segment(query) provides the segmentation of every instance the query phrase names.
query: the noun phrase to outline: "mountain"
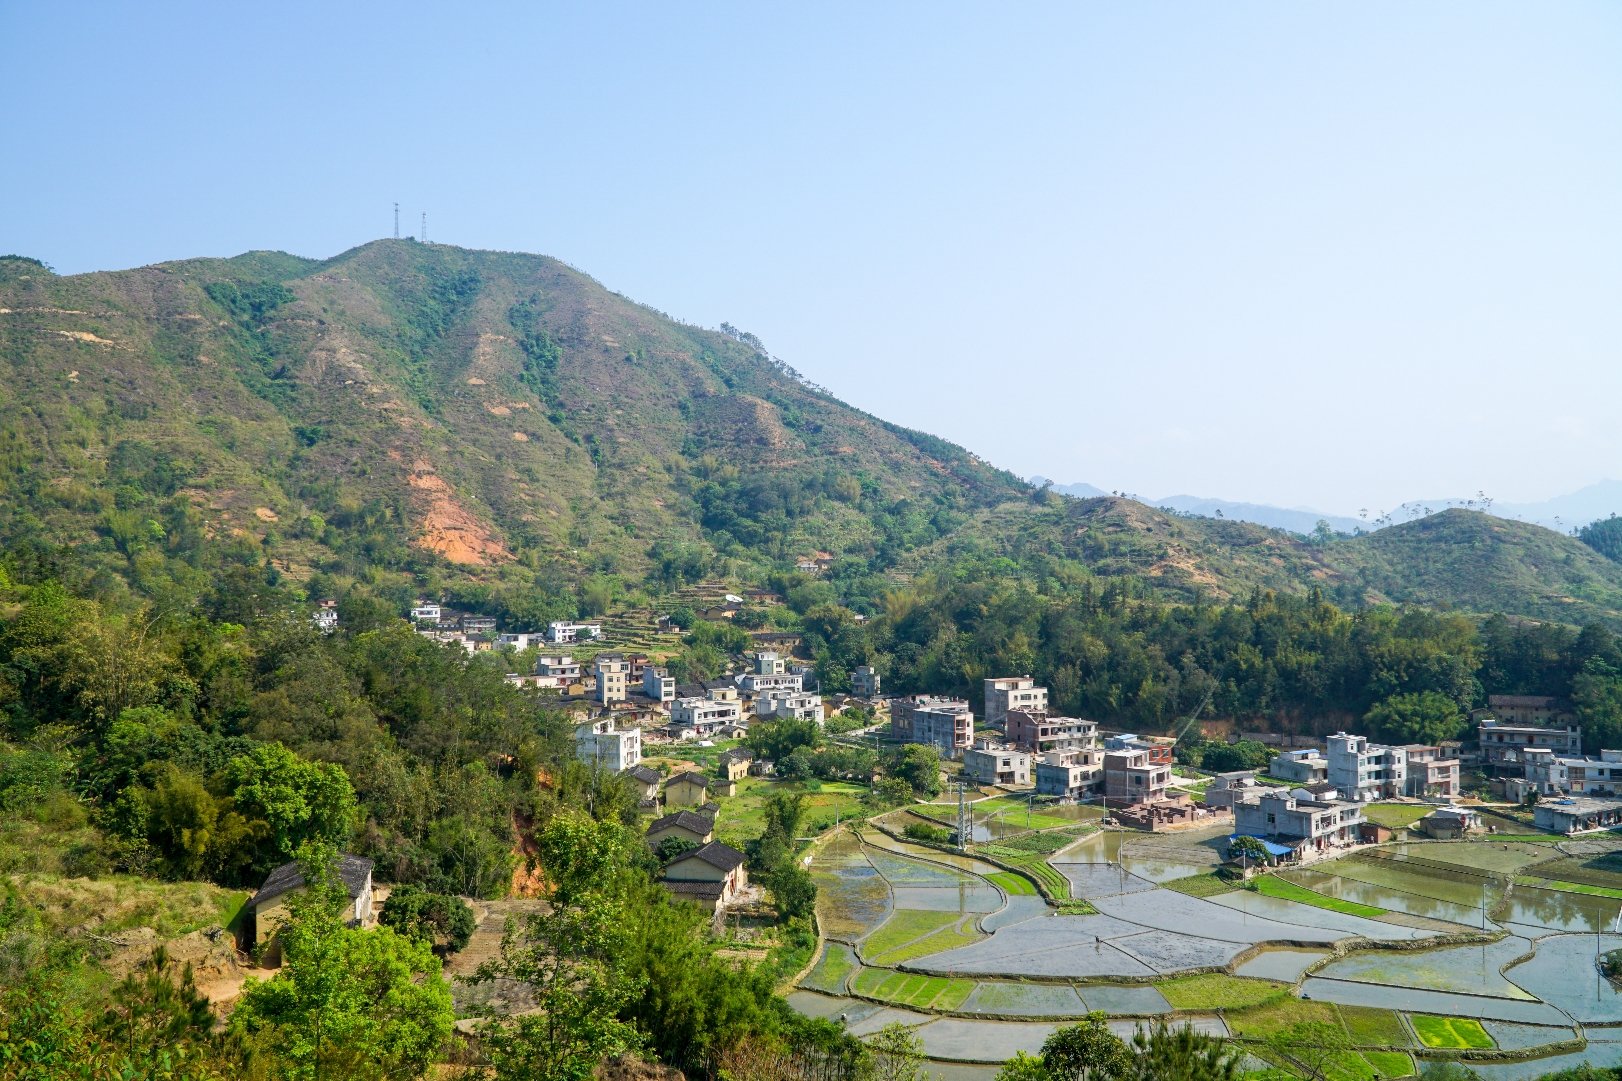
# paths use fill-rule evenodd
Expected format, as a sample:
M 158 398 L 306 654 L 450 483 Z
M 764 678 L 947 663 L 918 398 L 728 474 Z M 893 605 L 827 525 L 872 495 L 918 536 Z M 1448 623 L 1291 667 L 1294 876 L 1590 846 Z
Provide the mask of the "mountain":
M 1515 503 L 1492 501 L 1483 508 L 1500 517 L 1536 524 L 1563 532 L 1568 532 L 1585 524 L 1622 513 L 1622 481 L 1604 480 L 1572 492 L 1537 502 Z M 1433 510 L 1449 507 L 1470 507 L 1483 506 L 1482 498 L 1477 497 L 1449 499 L 1412 501 L 1405 503 L 1392 515 L 1396 518 L 1423 513 L 1427 507 Z
M 707 576 L 760 584 L 814 553 L 826 553 L 835 597 L 872 609 L 898 580 L 953 566 L 962 574 L 1069 573 L 1054 561 L 1084 566 L 1100 579 L 1134 578 L 1165 597 L 1241 598 L 1257 587 L 1301 593 L 1314 586 L 1344 604 L 1391 600 L 1546 618 L 1622 622 L 1622 568 L 1561 533 L 1454 510 L 1364 536 L 1323 542 L 1240 520 L 1173 514 L 1118 496 L 1060 500 L 952 444 L 849 407 L 768 355 L 751 335 L 694 328 L 612 292 L 579 271 L 547 257 L 382 239 L 322 261 L 267 251 L 61 278 L 31 259 L 0 258 L 0 540 L 12 565 L 72 574 L 99 591 L 129 588 L 179 605 L 224 561 L 249 566 L 268 558 L 279 575 L 326 595 L 359 580 L 399 602 L 424 589 L 528 620 L 572 612 L 586 585 L 658 591 Z
M 1155 507 L 1173 510 L 1181 514 L 1243 521 L 1305 535 L 1313 532 L 1321 521 L 1327 521 L 1336 532 L 1353 533 L 1375 527 L 1356 518 L 1328 514 L 1307 508 L 1283 508 L 1275 506 L 1188 495 L 1173 495 L 1151 500 L 1139 500 Z M 1030 481 L 1036 485 L 1049 484 L 1055 491 L 1078 498 L 1094 498 L 1110 494 L 1088 483 L 1058 484 L 1035 475 Z

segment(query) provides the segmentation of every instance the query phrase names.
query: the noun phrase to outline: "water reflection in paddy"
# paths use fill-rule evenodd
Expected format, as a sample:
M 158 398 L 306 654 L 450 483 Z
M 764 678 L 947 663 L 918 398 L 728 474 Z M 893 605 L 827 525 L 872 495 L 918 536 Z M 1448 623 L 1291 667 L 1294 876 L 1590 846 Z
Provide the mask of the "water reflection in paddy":
M 1309 966 L 1331 955 L 1328 951 L 1288 948 L 1266 949 L 1236 968 L 1236 975 L 1269 979 L 1294 984 Z

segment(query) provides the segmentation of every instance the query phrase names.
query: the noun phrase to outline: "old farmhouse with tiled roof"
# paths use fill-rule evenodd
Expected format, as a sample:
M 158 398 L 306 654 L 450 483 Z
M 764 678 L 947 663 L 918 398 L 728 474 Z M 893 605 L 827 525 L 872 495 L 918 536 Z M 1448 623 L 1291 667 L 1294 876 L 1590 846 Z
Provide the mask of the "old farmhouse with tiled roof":
M 744 854 L 724 843 L 712 841 L 675 859 L 666 867 L 662 883 L 674 896 L 713 911 L 717 911 L 734 900 L 747 884 Z

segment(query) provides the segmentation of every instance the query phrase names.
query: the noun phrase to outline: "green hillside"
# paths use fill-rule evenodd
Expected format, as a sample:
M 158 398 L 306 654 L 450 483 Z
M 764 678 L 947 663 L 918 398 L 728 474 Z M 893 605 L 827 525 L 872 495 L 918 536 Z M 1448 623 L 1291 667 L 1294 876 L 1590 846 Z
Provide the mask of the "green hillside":
M 706 578 L 751 584 L 791 574 L 796 560 L 823 551 L 840 597 L 871 608 L 888 584 L 947 564 L 996 559 L 1015 567 L 1134 581 L 1165 597 L 1231 599 L 1261 588 L 1300 593 L 1313 586 L 1345 605 L 1394 600 L 1559 619 L 1622 622 L 1622 569 L 1574 540 L 1546 530 L 1457 511 L 1327 545 L 1241 522 L 1175 516 L 1118 498 L 1075 500 L 1041 493 L 949 442 L 889 424 L 838 401 L 768 356 L 751 336 L 692 328 L 609 291 L 582 273 L 549 258 L 383 239 L 322 262 L 267 252 L 60 278 L 32 260 L 0 259 L 0 540 L 16 558 L 51 567 L 64 560 L 101 588 L 186 597 L 204 549 L 247 564 L 268 558 L 278 575 L 325 594 L 359 579 L 399 599 L 414 590 L 453 590 L 466 601 L 527 619 L 572 612 L 584 581 L 662 589 Z

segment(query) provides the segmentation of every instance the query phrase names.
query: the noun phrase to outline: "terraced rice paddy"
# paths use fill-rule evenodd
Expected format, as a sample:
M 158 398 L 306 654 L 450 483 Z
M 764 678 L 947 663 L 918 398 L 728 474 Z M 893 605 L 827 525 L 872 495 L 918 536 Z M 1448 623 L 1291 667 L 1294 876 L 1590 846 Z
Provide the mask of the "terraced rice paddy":
M 1622 891 L 1622 872 L 1609 869 L 1610 842 L 1570 850 L 1498 836 L 1483 843 L 1399 843 L 1270 875 L 1259 890 L 1214 888 L 1216 834 L 1156 836 L 1109 831 L 1074 840 L 1044 835 L 1031 859 L 1096 913 L 1061 916 L 1023 877 L 973 857 L 937 852 L 869 832 L 868 844 L 846 835 L 819 848 L 811 869 L 820 886 L 818 919 L 829 942 L 791 1001 L 805 1012 L 844 1017 L 851 1031 L 867 1036 L 894 1019 L 914 1026 L 931 1059 L 962 1064 L 957 1075 L 1038 1047 L 1056 1025 L 1098 1009 L 1127 1036 L 1145 1018 L 1170 1014 L 1237 1037 L 1254 1053 L 1266 1051 L 1257 1041 L 1302 1019 L 1344 1026 L 1354 1048 L 1332 1063 L 1330 1078 L 1367 1079 L 1413 1074 L 1415 1052 L 1550 1049 L 1583 1033 L 1598 1061 L 1622 1061 L 1622 1029 L 1587 1027 L 1622 1020 L 1622 995 L 1595 969 L 1596 954 L 1622 947 L 1622 935 L 1602 934 L 1616 923 L 1622 898 L 1551 888 L 1564 882 Z M 1483 1077 L 1513 1081 L 1553 1069 L 1559 1057 L 1526 1070 L 1521 1063 L 1470 1063 Z M 1439 939 L 1445 934 L 1486 936 L 1471 944 Z M 1164 884 L 1197 883 L 1187 893 Z

